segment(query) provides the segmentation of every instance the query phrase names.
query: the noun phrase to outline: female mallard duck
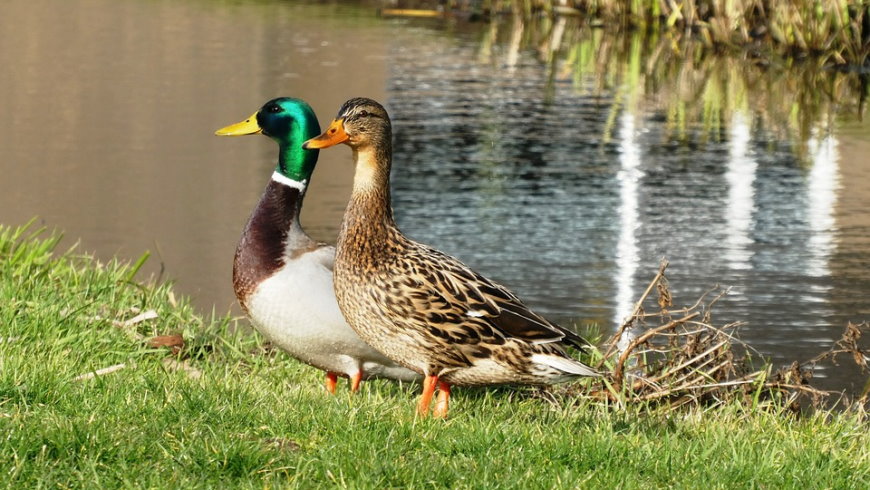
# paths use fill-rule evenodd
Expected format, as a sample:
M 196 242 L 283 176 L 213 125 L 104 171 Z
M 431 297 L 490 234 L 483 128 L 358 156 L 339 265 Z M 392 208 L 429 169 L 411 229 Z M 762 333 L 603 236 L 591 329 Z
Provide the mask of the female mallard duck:
M 439 392 L 433 415 L 437 417 L 447 416 L 450 385 L 527 384 L 550 384 L 598 374 L 590 367 L 568 356 L 563 349 L 566 343 L 582 349 L 588 343 L 578 335 L 554 324 L 528 309 L 512 292 L 471 270 L 457 259 L 405 237 L 396 226 L 391 211 L 389 178 L 392 156 L 390 119 L 384 108 L 372 99 L 356 98 L 346 102 L 326 132 L 305 142 L 304 148 L 318 149 L 344 143 L 351 147 L 356 168 L 351 199 L 346 210 L 338 240 L 335 264 L 335 286 L 338 303 L 348 322 L 367 343 L 403 365 L 425 376 L 423 394 L 418 405 L 418 414 L 426 415 L 437 384 Z
M 218 130 L 217 135 L 233 136 L 263 133 L 279 143 L 279 154 L 277 166 L 262 196 L 248 221 L 235 253 L 233 272 L 234 291 L 241 305 L 258 331 L 279 347 L 303 362 L 326 371 L 326 388 L 334 394 L 338 375 L 350 378 L 352 391 L 356 391 L 361 380 L 373 377 L 384 377 L 401 380 L 419 380 L 419 375 L 393 362 L 364 343 L 345 321 L 338 307 L 333 290 L 332 270 L 335 248 L 316 242 L 303 231 L 299 219 L 304 194 L 318 158 L 318 151 L 302 149 L 302 142 L 320 133 L 320 127 L 312 109 L 304 101 L 291 98 L 278 98 L 268 102 L 256 113 L 244 121 Z

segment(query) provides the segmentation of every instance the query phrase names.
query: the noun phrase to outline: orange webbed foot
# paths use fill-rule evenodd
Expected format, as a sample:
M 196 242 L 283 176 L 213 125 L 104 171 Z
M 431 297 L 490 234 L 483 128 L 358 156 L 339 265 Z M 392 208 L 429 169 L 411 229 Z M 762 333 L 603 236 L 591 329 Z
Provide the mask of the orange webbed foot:
M 337 381 L 338 375 L 337 373 L 328 371 L 326 374 L 326 379 L 325 384 L 327 392 L 334 395 L 336 392 Z
M 438 380 L 438 376 L 427 376 L 424 378 L 423 387 L 423 391 L 417 406 L 417 414 L 423 417 L 428 416 L 431 402 Z
M 354 393 L 358 392 L 363 375 L 362 369 L 353 375 L 350 379 L 351 387 L 351 392 Z
M 450 393 L 450 385 L 442 381 L 438 381 L 438 388 L 439 392 L 438 394 L 432 416 L 438 418 L 446 418 L 447 416 Z

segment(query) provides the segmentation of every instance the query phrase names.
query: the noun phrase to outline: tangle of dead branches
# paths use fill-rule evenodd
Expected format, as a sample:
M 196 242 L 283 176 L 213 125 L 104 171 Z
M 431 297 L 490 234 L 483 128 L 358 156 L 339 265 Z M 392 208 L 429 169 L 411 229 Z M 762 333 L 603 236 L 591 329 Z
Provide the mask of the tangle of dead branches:
M 813 369 L 822 360 L 837 361 L 838 357 L 847 355 L 860 366 L 863 374 L 869 373 L 870 352 L 860 347 L 860 339 L 870 328 L 868 323 L 848 324 L 842 338 L 829 349 L 809 361 L 793 363 L 788 367 L 774 371 L 768 363 L 759 365 L 760 355 L 736 336 L 739 322 L 716 326 L 712 320 L 712 308 L 729 290 L 718 286 L 706 292 L 691 306 L 672 309 L 672 298 L 665 272 L 669 263 L 663 260 L 657 273 L 637 302 L 632 312 L 605 345 L 598 367 L 608 373 L 600 388 L 586 393 L 590 398 L 623 404 L 644 403 L 649 406 L 667 410 L 691 404 L 707 406 L 739 401 L 755 406 L 779 407 L 797 411 L 803 406 L 823 407 L 835 394 L 841 397 L 839 401 L 848 401 L 843 393 L 820 390 L 810 385 Z M 847 405 L 866 410 L 870 396 L 870 379 L 855 401 Z M 658 311 L 648 313 L 643 306 L 655 290 Z

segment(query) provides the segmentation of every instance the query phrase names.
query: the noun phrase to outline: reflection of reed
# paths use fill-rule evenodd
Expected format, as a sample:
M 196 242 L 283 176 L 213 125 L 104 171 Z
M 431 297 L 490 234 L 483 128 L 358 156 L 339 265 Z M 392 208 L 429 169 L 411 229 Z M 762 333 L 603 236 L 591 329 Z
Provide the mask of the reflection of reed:
M 524 30 L 524 22 L 520 16 L 514 16 L 514 20 L 509 44 L 506 65 L 512 74 L 515 69 L 519 56 L 522 41 L 522 37 Z
M 824 63 L 864 66 L 870 53 L 870 15 L 867 0 L 794 0 L 779 2 L 767 0 L 696 0 L 686 1 L 664 0 L 660 1 L 590 0 L 537 0 L 533 5 L 551 14 L 582 16 L 588 23 L 626 30 L 666 33 L 671 36 L 689 32 L 703 45 L 719 49 L 748 48 L 791 55 L 813 56 Z M 493 0 L 492 10 L 520 12 L 527 18 L 531 18 L 533 13 L 532 2 L 516 0 Z
M 506 65 L 515 66 L 524 48 L 516 43 L 521 38 L 531 47 L 537 48 L 540 60 L 553 66 L 558 77 L 572 80 L 577 91 L 617 91 L 631 101 L 630 111 L 662 113 L 666 120 L 667 137 L 680 140 L 719 141 L 725 138 L 736 112 L 750 113 L 751 130 L 768 132 L 777 139 L 791 142 L 798 160 L 810 165 L 807 145 L 814 130 L 828 131 L 835 115 L 861 120 L 868 91 L 867 75 L 824 69 L 820 60 L 796 64 L 774 64 L 758 62 L 745 52 L 738 56 L 718 55 L 694 38 L 678 34 L 659 37 L 634 31 L 616 37 L 570 19 L 558 18 L 554 21 L 547 18 L 525 21 L 514 15 L 509 22 L 495 20 L 490 32 L 489 43 L 507 28 L 512 34 Z M 602 138 L 607 142 L 615 125 L 611 123 Z M 623 104 L 622 97 L 617 97 L 613 104 Z

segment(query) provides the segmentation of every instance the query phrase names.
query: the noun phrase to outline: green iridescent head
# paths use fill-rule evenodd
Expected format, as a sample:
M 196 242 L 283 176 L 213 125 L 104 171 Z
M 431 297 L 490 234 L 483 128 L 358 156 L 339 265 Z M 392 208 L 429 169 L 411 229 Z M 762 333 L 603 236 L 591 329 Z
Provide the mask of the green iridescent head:
M 279 157 L 276 171 L 286 177 L 300 182 L 308 180 L 315 167 L 319 150 L 302 149 L 302 143 L 320 133 L 320 127 L 317 119 L 309 104 L 299 99 L 282 97 L 271 100 L 265 104 L 253 115 L 241 122 L 220 129 L 214 134 L 224 136 L 235 136 L 255 134 L 263 134 L 275 140 L 279 146 Z

